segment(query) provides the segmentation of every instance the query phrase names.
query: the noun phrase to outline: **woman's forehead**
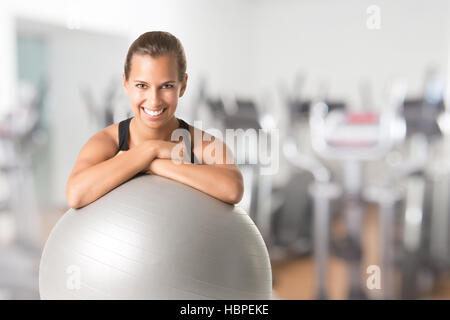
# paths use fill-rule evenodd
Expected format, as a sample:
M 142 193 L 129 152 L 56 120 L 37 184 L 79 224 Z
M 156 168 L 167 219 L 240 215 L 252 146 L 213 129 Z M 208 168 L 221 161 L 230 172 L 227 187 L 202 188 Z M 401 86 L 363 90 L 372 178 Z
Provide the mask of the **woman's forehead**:
M 172 55 L 164 55 L 156 57 L 151 56 L 146 54 L 144 55 L 134 54 L 131 61 L 131 67 L 130 78 L 144 78 L 148 80 L 158 80 L 158 81 L 162 78 L 168 78 L 164 81 L 177 80 L 177 65 L 175 57 Z

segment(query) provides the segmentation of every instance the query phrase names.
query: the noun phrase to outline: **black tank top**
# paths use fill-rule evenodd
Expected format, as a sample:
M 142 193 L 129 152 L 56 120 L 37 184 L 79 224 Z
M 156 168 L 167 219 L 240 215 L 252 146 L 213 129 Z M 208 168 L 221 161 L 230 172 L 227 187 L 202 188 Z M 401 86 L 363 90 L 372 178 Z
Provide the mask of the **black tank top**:
M 119 145 L 118 151 L 125 151 L 129 150 L 128 139 L 129 141 L 129 128 L 132 117 L 127 119 L 120 122 L 118 127 Z M 188 153 L 190 153 L 190 161 L 194 164 L 198 164 L 198 161 L 193 151 L 190 137 L 189 126 L 184 120 L 177 118 L 179 122 L 179 128 L 187 130 L 188 131 L 183 132 L 183 141 L 185 142 Z

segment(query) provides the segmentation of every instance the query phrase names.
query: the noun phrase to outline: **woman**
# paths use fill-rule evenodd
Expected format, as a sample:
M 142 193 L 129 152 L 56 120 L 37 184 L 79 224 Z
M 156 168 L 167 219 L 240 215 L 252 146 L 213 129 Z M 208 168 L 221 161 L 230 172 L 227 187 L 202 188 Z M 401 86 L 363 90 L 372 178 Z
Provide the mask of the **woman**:
M 236 204 L 241 200 L 243 193 L 243 181 L 241 172 L 234 162 L 228 162 L 231 152 L 223 142 L 175 117 L 179 97 L 183 96 L 187 86 L 186 61 L 183 46 L 177 38 L 166 32 L 148 32 L 143 34 L 130 45 L 126 59 L 123 77 L 123 85 L 129 98 L 134 117 L 108 127 L 92 136 L 82 148 L 67 182 L 66 195 L 69 206 L 73 208 L 79 208 L 91 203 L 119 185 L 139 174 L 155 174 L 183 183 L 231 204 Z M 175 141 L 170 140 L 175 130 L 179 128 L 189 130 L 189 135 Z M 180 157 L 190 156 L 190 163 L 179 163 Z M 201 136 L 201 143 L 192 143 L 190 137 Z

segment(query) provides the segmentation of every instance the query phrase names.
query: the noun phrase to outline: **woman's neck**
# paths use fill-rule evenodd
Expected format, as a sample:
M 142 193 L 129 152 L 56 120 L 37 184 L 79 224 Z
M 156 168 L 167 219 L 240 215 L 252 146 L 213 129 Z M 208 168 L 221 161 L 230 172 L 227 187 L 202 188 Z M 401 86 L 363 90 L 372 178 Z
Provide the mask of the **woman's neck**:
M 169 141 L 171 137 L 172 132 L 179 127 L 179 121 L 174 115 L 171 120 L 164 127 L 156 128 L 155 129 L 146 127 L 142 124 L 137 121 L 135 116 L 132 119 L 130 125 L 130 135 L 134 145 L 137 145 L 147 140 L 164 140 Z

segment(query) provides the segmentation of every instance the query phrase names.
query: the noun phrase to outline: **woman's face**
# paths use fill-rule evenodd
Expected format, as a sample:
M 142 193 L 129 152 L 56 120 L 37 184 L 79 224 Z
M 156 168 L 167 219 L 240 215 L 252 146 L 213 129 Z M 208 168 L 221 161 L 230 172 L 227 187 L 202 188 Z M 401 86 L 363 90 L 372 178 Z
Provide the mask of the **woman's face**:
M 151 128 L 161 128 L 173 118 L 178 102 L 178 98 L 182 96 L 186 88 L 187 78 L 186 74 L 184 81 L 179 81 L 176 58 L 171 55 L 165 55 L 154 58 L 148 55 L 144 55 L 134 54 L 131 61 L 131 66 L 128 80 L 126 80 L 124 74 L 124 84 L 125 90 L 130 99 L 132 109 L 138 121 Z

